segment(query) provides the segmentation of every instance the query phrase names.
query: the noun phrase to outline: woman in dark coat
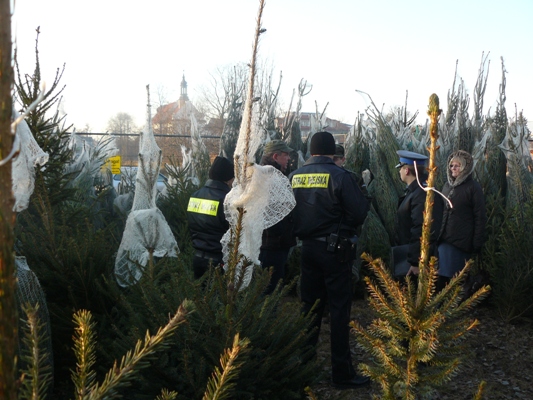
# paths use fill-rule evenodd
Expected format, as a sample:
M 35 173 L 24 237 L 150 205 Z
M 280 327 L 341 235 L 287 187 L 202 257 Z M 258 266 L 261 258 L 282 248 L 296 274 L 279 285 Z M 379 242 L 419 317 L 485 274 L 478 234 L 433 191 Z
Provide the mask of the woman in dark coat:
M 438 286 L 441 290 L 465 265 L 467 260 L 479 253 L 485 240 L 485 233 L 486 215 L 484 195 L 481 186 L 471 177 L 474 165 L 472 156 L 467 151 L 459 150 L 451 154 L 448 159 L 447 180 L 442 192 L 451 201 L 452 206 L 446 202 L 443 217 L 441 233 L 439 239 L 438 251 L 439 255 L 439 277 Z

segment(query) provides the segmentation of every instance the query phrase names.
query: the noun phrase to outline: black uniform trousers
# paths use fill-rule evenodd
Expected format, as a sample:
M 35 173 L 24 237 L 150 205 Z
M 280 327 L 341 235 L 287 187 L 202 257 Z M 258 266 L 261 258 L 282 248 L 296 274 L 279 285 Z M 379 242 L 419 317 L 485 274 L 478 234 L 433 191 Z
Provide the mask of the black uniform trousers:
M 263 268 L 269 268 L 273 267 L 272 275 L 268 286 L 265 291 L 265 294 L 271 294 L 279 283 L 279 281 L 285 278 L 285 265 L 288 258 L 289 249 L 264 249 L 260 251 L 259 259 L 261 263 Z
M 211 267 L 218 267 L 222 262 L 223 257 L 222 253 L 211 253 L 199 251 L 195 251 L 195 254 L 193 260 L 193 266 L 194 278 L 197 279 L 201 278 L 208 270 Z
M 327 245 L 326 241 L 310 240 L 302 240 L 301 269 L 301 299 L 303 303 L 303 312 L 307 314 L 319 299 L 318 305 L 313 311 L 313 316 L 311 328 L 316 328 L 310 343 L 313 347 L 317 345 L 323 312 L 327 302 L 330 315 L 330 327 L 332 378 L 335 381 L 349 380 L 355 376 L 355 371 L 352 364 L 349 340 L 350 330 L 349 326 L 352 298 L 351 262 L 338 262 L 335 254 L 326 250 Z

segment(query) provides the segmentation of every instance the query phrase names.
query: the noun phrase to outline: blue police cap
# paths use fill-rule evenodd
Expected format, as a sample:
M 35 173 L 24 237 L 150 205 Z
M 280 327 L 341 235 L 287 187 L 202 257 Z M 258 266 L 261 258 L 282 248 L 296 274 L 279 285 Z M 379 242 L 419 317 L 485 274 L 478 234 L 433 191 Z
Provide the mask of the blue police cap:
M 400 159 L 400 163 L 395 167 L 398 168 L 404 165 L 414 165 L 415 161 L 417 165 L 423 165 L 425 164 L 428 157 L 424 155 L 417 153 L 409 151 L 403 150 L 398 150 L 397 153 L 398 154 Z

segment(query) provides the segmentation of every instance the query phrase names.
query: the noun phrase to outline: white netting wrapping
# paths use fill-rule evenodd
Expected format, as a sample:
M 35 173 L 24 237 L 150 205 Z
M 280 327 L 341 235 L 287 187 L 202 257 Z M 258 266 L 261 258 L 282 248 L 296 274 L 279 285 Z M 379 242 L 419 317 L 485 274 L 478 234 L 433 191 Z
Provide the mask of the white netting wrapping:
M 76 134 L 75 130 L 70 136 L 67 145 L 68 149 L 73 152 L 73 157 L 72 161 L 68 164 L 66 168 L 67 172 L 77 172 L 78 174 L 75 179 L 79 179 L 80 175 L 82 175 L 84 170 L 88 168 L 90 160 L 89 150 L 87 149 L 86 142 Z
M 255 264 L 259 264 L 259 255 L 263 230 L 272 226 L 283 219 L 294 208 L 296 203 L 289 180 L 278 170 L 271 166 L 262 166 L 255 164 L 248 166 L 249 179 L 245 185 L 236 183 L 226 197 L 224 203 L 225 214 L 231 228 L 223 237 L 221 241 L 223 248 L 225 267 L 228 268 L 231 234 L 236 226 L 238 218 L 238 208 L 243 208 L 245 212 L 242 221 L 242 233 L 240 238 L 239 251 L 246 259 Z M 252 276 L 253 268 L 247 268 L 241 289 L 247 287 Z M 236 266 L 236 277 L 240 276 L 242 268 L 242 263 Z
M 115 263 L 115 273 L 118 283 L 122 286 L 128 286 L 138 281 L 142 275 L 145 267 L 150 259 L 150 253 L 157 257 L 169 256 L 176 257 L 179 252 L 178 246 L 169 226 L 160 210 L 156 206 L 155 200 L 157 192 L 156 185 L 162 157 L 161 151 L 157 145 L 154 138 L 151 121 L 151 108 L 148 94 L 147 122 L 140 139 L 139 166 L 136 177 L 135 193 L 132 208 L 127 220 L 124 232 Z
M 245 107 L 236 148 L 234 153 L 236 158 L 238 157 L 238 167 L 241 171 L 243 163 L 255 163 L 255 155 L 263 140 L 263 135 L 261 134 L 262 128 L 260 124 L 259 105 L 258 103 L 254 103 L 253 107 L 250 130 L 251 134 L 250 134 L 249 140 L 247 136 L 248 128 L 249 108 Z M 248 151 L 246 152 L 247 142 L 248 144 Z
M 17 256 L 15 260 L 17 283 L 16 295 L 20 320 L 25 320 L 24 307 L 29 304 L 33 307 L 39 306 L 36 314 L 39 321 L 43 328 L 41 332 L 42 336 L 40 345 L 46 352 L 44 363 L 45 362 L 53 372 L 53 358 L 51 328 L 50 320 L 45 295 L 37 277 L 33 271 L 29 268 L 25 257 Z M 19 357 L 21 352 L 26 345 L 21 339 L 19 342 Z M 22 338 L 22 333 L 19 329 L 19 338 Z M 21 358 L 21 362 L 25 365 L 25 361 Z M 24 349 L 26 352 L 30 349 Z
M 191 144 L 192 154 L 196 155 L 203 154 L 209 154 L 205 144 L 202 139 L 200 130 L 198 124 L 193 112 L 190 116 L 191 124 Z
M 40 148 L 32 134 L 27 123 L 23 119 L 17 126 L 14 146 L 18 146 L 20 150 L 18 155 L 14 159 L 12 163 L 12 188 L 15 200 L 13 211 L 20 212 L 28 207 L 30 197 L 34 191 L 35 177 L 34 179 L 36 165 L 42 166 L 48 162 L 49 155 Z M 13 119 L 18 118 L 18 114 L 13 109 Z
M 126 192 L 128 193 L 121 194 L 116 197 L 113 202 L 113 206 L 115 210 L 123 216 L 126 217 L 131 210 L 133 205 L 134 192 Z
M 73 151 L 73 159 L 65 168 L 65 172 L 69 174 L 75 174 L 75 176 L 71 181 L 70 186 L 75 185 L 79 187 L 86 187 L 93 191 L 95 179 L 100 172 L 107 159 L 118 154 L 119 151 L 117 146 L 115 137 L 111 136 L 106 136 L 97 141 L 91 142 L 83 139 L 77 134 L 74 131 L 70 136 L 67 146 Z
M 140 279 L 149 260 L 151 251 L 154 257 L 163 257 L 165 256 L 176 257 L 179 251 L 177 244 L 169 226 L 159 208 L 150 208 L 152 209 L 132 210 L 128 217 L 122 241 L 118 251 L 115 266 L 115 273 L 118 283 L 124 287 L 135 283 Z
M 162 153 L 155 140 L 151 127 L 145 127 L 140 139 L 139 164 L 136 175 L 135 192 L 133 210 L 147 209 L 156 207 L 156 198 L 157 192 L 156 183 L 158 178 L 162 157 Z

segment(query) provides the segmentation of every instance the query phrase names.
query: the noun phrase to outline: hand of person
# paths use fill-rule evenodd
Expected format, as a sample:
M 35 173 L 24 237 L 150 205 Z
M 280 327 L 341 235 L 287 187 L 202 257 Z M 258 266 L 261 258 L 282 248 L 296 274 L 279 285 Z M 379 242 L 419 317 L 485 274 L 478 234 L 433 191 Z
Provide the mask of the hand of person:
M 410 268 L 406 275 L 406 276 L 413 275 L 418 275 L 419 273 L 419 268 L 414 266 L 410 266 Z

